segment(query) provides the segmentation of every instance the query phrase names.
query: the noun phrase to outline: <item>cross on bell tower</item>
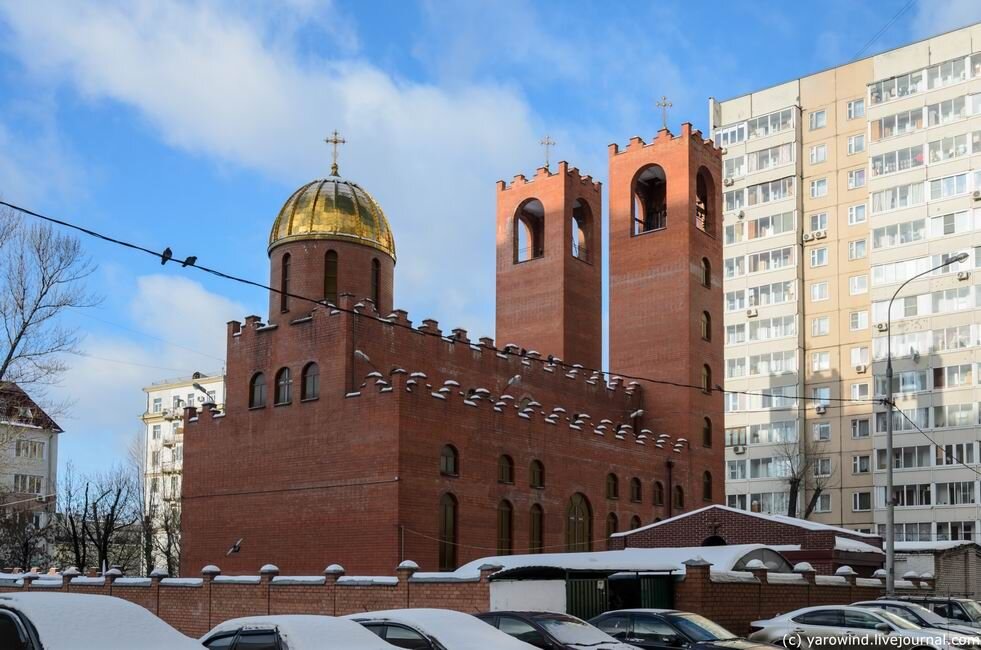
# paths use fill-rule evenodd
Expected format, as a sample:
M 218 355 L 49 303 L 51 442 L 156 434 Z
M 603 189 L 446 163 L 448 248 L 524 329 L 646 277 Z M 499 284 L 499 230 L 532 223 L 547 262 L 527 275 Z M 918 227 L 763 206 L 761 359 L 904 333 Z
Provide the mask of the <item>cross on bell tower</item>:
M 667 128 L 667 112 L 669 108 L 673 107 L 673 104 L 669 101 L 668 101 L 667 97 L 662 95 L 661 99 L 657 101 L 656 106 L 661 109 L 662 113 L 662 128 L 666 130 Z
M 540 142 L 544 149 L 545 155 L 545 159 L 544 166 L 547 170 L 549 166 L 549 159 L 550 147 L 554 146 L 556 143 L 549 135 L 545 135 Z
M 342 138 L 336 128 L 330 136 L 323 141 L 328 144 L 332 145 L 332 155 L 331 176 L 339 177 L 339 169 L 337 161 L 338 157 L 338 145 L 345 144 L 346 140 Z

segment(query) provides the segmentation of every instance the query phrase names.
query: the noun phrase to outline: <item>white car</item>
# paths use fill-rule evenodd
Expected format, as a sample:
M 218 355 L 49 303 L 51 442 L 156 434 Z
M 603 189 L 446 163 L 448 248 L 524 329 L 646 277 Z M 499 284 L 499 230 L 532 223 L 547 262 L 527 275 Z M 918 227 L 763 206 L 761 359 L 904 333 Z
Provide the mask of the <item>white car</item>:
M 502 632 L 471 615 L 449 610 L 433 609 L 405 609 L 371 612 L 349 615 L 345 617 L 359 623 L 391 644 L 401 648 L 413 650 L 533 650 L 534 646 L 518 640 Z
M 116 597 L 63 593 L 43 593 L 30 592 L 0 594 L 0 649 L 9 650 L 203 650 L 201 644 L 181 633 L 143 607 Z
M 969 647 L 977 648 L 977 638 L 946 631 L 923 628 L 907 620 L 881 609 L 850 606 L 828 605 L 802 608 L 768 619 L 751 622 L 749 640 L 783 645 L 789 648 L 809 648 L 813 649 L 842 647 L 848 650 L 881 647 L 886 648 L 901 647 L 913 650 L 948 650 Z M 875 636 L 903 637 L 902 641 L 874 643 L 872 639 L 862 639 Z
M 324 615 L 272 615 L 230 619 L 218 625 L 201 638 L 201 644 L 210 650 L 237 650 L 241 649 L 256 650 L 393 650 L 393 646 L 383 641 L 360 625 L 352 621 Z

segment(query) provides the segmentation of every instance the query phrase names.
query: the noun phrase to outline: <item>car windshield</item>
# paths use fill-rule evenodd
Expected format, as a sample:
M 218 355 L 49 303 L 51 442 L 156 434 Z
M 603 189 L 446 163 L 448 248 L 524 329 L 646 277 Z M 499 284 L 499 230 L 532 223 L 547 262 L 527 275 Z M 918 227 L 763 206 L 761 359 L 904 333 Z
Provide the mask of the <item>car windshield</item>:
M 880 609 L 876 610 L 876 612 L 879 616 L 891 623 L 899 629 L 905 629 L 909 630 L 914 629 L 921 629 L 921 627 L 891 612 Z
M 963 606 L 968 613 L 972 620 L 976 621 L 981 620 L 981 608 L 975 601 L 969 600 L 960 601 Z
M 538 616 L 534 619 L 539 623 L 557 640 L 561 643 L 583 645 L 615 641 L 615 639 L 595 627 L 576 618 L 554 615 Z
M 931 610 L 918 604 L 912 603 L 905 603 L 902 607 L 908 610 L 927 623 L 945 624 L 948 621 Z
M 666 615 L 667 620 L 676 627 L 685 635 L 698 642 L 737 638 L 736 635 L 714 622 L 698 614 L 685 613 L 687 614 L 678 614 Z

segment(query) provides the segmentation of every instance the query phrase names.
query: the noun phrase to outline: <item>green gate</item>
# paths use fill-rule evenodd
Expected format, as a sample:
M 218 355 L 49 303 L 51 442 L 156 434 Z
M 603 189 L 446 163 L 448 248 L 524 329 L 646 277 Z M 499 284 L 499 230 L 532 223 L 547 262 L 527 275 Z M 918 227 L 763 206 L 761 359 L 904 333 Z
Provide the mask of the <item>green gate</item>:
M 640 580 L 641 604 L 641 608 L 664 608 L 669 609 L 674 607 L 674 595 L 673 591 L 674 583 L 672 576 L 668 575 L 660 575 L 658 576 L 642 576 Z
M 575 578 L 569 577 L 566 581 L 567 603 L 566 612 L 572 615 L 587 620 L 609 610 L 609 585 L 606 578 Z

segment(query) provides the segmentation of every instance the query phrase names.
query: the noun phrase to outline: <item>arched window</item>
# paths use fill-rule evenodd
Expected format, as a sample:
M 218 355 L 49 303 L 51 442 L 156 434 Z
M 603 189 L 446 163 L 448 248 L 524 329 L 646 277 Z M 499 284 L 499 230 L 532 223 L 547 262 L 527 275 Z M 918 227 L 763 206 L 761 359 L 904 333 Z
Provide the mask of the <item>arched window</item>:
M 636 515 L 631 517 L 629 530 L 635 530 L 641 527 L 642 523 L 640 517 Z
M 529 483 L 532 488 L 544 488 L 545 484 L 545 471 L 542 462 L 538 460 L 532 460 L 530 467 L 530 479 Z
M 328 303 L 336 305 L 338 300 L 338 256 L 337 252 L 333 250 L 329 250 L 325 255 L 324 288 L 324 298 Z
M 249 408 L 257 408 L 264 407 L 266 403 L 266 386 L 264 374 L 260 372 L 253 375 L 250 381 Z
M 663 506 L 665 501 L 664 500 L 664 487 L 663 483 L 659 481 L 655 481 L 653 485 L 653 504 L 656 506 Z
M 440 457 L 440 474 L 447 476 L 459 476 L 459 471 L 458 461 L 459 463 L 458 450 L 452 445 L 448 444 L 443 446 Z
M 707 258 L 702 258 L 701 265 L 701 276 L 700 281 L 703 286 L 707 288 L 711 288 L 711 264 Z
M 457 568 L 457 500 L 452 494 L 446 493 L 440 498 L 439 515 L 439 571 L 451 571 Z
M 715 184 L 710 172 L 703 166 L 697 171 L 696 184 L 695 226 L 710 235 L 715 235 L 715 212 L 716 208 L 715 191 Z
M 498 482 L 505 484 L 514 484 L 514 463 L 512 458 L 506 454 L 499 457 L 498 468 Z
M 710 367 L 706 364 L 702 366 L 701 383 L 702 391 L 707 394 L 712 392 L 712 372 Z
M 606 497 L 609 499 L 618 499 L 619 497 L 618 477 L 613 473 L 607 474 L 606 483 Z
M 301 400 L 312 400 L 319 398 L 319 367 L 317 363 L 312 362 L 303 367 L 301 374 Z
M 281 260 L 280 307 L 282 312 L 287 312 L 289 309 L 290 275 L 291 271 L 291 254 L 285 253 Z
M 513 507 L 510 502 L 506 500 L 502 500 L 499 504 L 497 510 L 497 555 L 508 555 L 513 553 Z
M 666 177 L 663 169 L 657 165 L 650 165 L 639 172 L 633 184 L 633 235 L 666 228 Z
M 630 500 L 633 502 L 642 502 L 642 484 L 639 478 L 633 477 L 630 482 Z
M 277 372 L 275 388 L 274 403 L 277 405 L 287 404 L 291 402 L 291 376 L 289 368 L 282 368 Z
M 582 493 L 576 493 L 571 497 L 566 514 L 566 548 L 567 552 L 592 551 L 592 514 L 588 500 Z
M 544 209 L 542 203 L 537 199 L 531 199 L 522 204 L 515 213 L 513 238 L 514 242 L 514 262 L 522 262 L 543 257 L 544 253 Z
M 577 199 L 573 205 L 571 229 L 572 235 L 572 256 L 576 258 L 587 262 L 591 260 L 590 255 L 592 244 L 591 238 L 592 228 L 592 215 L 588 205 L 584 202 Z
M 706 311 L 702 313 L 701 320 L 701 338 L 706 341 L 711 341 L 712 332 L 711 329 L 711 315 Z
M 544 549 L 544 511 L 540 504 L 533 504 L 530 509 L 529 528 L 529 553 L 541 553 Z
M 703 428 L 702 435 L 704 447 L 712 447 L 713 441 L 713 425 L 711 419 L 708 417 L 704 417 L 703 422 Z
M 684 508 L 684 492 L 681 486 L 674 486 L 674 502 L 673 504 L 675 508 L 680 509 Z
M 710 472 L 706 471 L 703 474 L 702 487 L 703 495 L 703 499 L 706 500 L 711 501 L 713 497 L 712 493 L 713 491 L 712 480 L 712 476 Z
M 372 259 L 371 272 L 371 299 L 375 305 L 376 309 L 380 309 L 379 303 L 380 297 L 380 286 L 381 282 L 380 271 L 380 262 L 376 259 Z
M 618 532 L 618 526 L 619 524 L 617 514 L 610 512 L 606 519 L 606 537 L 608 538 L 614 534 Z

